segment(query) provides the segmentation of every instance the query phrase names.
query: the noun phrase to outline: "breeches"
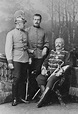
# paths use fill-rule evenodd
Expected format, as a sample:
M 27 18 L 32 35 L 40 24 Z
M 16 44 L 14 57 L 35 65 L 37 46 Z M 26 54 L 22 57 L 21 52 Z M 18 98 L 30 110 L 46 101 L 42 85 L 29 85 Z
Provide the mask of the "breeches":
M 36 71 L 36 77 L 40 74 L 41 70 L 42 62 L 43 64 L 43 59 L 33 58 L 32 61 L 32 65 L 31 63 L 29 70 L 31 74 L 32 71 Z
M 25 82 L 27 78 L 27 73 L 28 63 L 26 63 L 14 62 L 14 70 L 12 72 L 13 78 L 12 91 L 12 97 L 14 98 L 15 97 L 19 97 L 19 96 L 23 98 L 25 97 Z
M 29 95 L 32 96 L 34 95 L 35 91 L 37 91 L 38 87 L 36 79 L 36 77 L 40 74 L 41 70 L 41 66 L 42 66 L 43 59 L 33 58 L 32 60 L 32 64 L 30 65 L 29 72 Z M 32 73 L 32 71 L 35 71 L 35 73 Z
M 14 70 L 12 71 L 13 77 L 13 84 L 15 85 L 22 82 L 26 82 L 25 81 L 27 77 L 27 75 L 26 77 L 27 73 L 28 63 L 26 63 L 14 62 Z
M 45 76 L 41 74 L 39 75 L 38 75 L 37 79 L 36 79 L 39 86 L 43 85 L 47 87 L 52 88 L 53 85 L 59 78 L 54 75 L 47 81 L 48 78 Z
M 49 87 L 51 89 L 56 81 L 57 81 L 62 78 L 62 76 L 61 74 L 58 78 L 56 75 L 52 75 L 54 76 L 50 77 L 48 81 L 46 80 L 49 78 L 44 75 L 41 74 L 37 76 L 39 77 L 36 78 L 38 85 L 39 86 L 44 85 L 45 87 Z M 71 67 L 67 69 L 63 75 L 65 78 L 64 84 L 62 84 L 66 87 L 64 88 L 69 88 L 70 84 L 70 80 L 71 72 Z

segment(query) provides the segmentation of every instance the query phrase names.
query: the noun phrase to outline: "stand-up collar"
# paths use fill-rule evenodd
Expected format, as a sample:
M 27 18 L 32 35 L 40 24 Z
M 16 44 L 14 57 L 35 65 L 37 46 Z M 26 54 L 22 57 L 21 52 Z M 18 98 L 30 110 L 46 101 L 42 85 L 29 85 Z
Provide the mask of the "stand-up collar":
M 33 25 L 33 27 L 38 28 L 40 28 L 40 26 L 37 26 Z
M 20 31 L 26 31 L 23 29 L 15 28 Z
M 65 49 L 63 48 L 60 50 L 56 50 L 57 53 L 59 53 Z

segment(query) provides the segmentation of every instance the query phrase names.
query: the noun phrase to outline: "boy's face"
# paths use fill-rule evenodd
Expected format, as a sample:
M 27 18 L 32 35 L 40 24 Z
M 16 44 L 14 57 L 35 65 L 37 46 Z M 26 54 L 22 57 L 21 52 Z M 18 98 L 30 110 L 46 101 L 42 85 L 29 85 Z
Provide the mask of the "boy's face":
M 58 38 L 57 40 L 56 38 L 55 45 L 56 50 L 61 50 L 64 46 L 64 41 L 62 39 Z
M 33 23 L 34 26 L 39 27 L 41 22 L 41 20 L 40 16 L 34 16 Z

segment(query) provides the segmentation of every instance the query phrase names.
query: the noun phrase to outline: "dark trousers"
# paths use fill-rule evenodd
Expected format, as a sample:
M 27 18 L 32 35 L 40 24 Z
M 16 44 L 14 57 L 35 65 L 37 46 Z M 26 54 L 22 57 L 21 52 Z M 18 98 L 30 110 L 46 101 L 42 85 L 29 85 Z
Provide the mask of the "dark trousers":
M 37 90 L 38 88 L 38 83 L 37 85 L 36 77 L 40 74 L 41 70 L 42 62 L 43 64 L 43 59 L 41 59 L 33 58 L 32 61 L 32 63 L 29 68 L 29 92 L 30 100 L 34 94 Z M 33 73 L 33 71 L 34 71 L 34 72 Z
M 43 61 L 43 59 L 41 59 L 33 58 L 32 60 L 32 64 L 30 65 L 30 69 L 29 69 L 31 74 L 32 71 L 35 71 L 36 76 L 35 74 L 36 78 L 41 72 L 41 68 Z
M 19 99 L 17 98 L 22 97 L 24 100 L 25 96 L 25 82 L 27 78 L 27 75 L 28 63 L 14 62 L 14 70 L 12 71 L 13 77 L 12 91 L 12 96 L 13 100 L 15 98 Z
M 43 85 L 46 87 L 49 87 L 51 90 L 53 86 L 54 86 L 55 82 L 59 80 L 60 78 L 60 81 L 63 76 L 65 77 L 65 80 L 63 84 L 62 85 L 64 86 L 61 87 L 62 89 L 62 91 L 68 91 L 68 90 L 70 86 L 70 81 L 71 71 L 71 67 L 67 69 L 63 75 L 61 75 L 58 77 L 55 75 L 53 75 L 47 82 L 48 77 L 45 77 L 47 76 L 40 74 L 39 76 L 38 74 L 37 80 L 36 78 L 39 88 L 42 84 Z M 62 88 L 62 87 L 63 87 L 64 88 Z
M 43 85 L 44 86 L 49 87 L 51 89 L 53 85 L 55 82 L 56 81 L 58 80 L 58 76 L 57 78 L 55 75 L 50 78 L 48 82 L 47 80 L 48 78 L 44 75 L 40 74 L 37 78 L 38 79 L 36 79 L 39 86 Z

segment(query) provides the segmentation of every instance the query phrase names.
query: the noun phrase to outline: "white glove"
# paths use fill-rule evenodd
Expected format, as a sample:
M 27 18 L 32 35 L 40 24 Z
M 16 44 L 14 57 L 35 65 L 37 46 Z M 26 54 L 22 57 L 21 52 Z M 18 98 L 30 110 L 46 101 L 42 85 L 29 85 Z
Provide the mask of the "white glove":
M 32 59 L 30 57 L 29 59 L 29 64 L 33 63 L 32 62 Z
M 57 77 L 61 75 L 62 75 L 63 71 L 62 67 L 56 74 Z
M 10 69 L 14 69 L 14 67 L 12 63 L 9 63 L 8 66 Z
M 67 65 L 65 66 L 64 66 L 61 68 L 60 69 L 56 74 L 57 77 L 63 74 L 67 69 L 68 68 L 71 66 Z
M 45 47 L 42 51 L 42 56 L 45 56 L 47 53 L 47 48 Z
M 34 50 L 30 49 L 28 49 L 30 53 L 34 53 Z
M 45 67 L 43 68 L 42 69 L 41 74 L 44 75 L 48 74 L 47 73 L 47 71 Z

